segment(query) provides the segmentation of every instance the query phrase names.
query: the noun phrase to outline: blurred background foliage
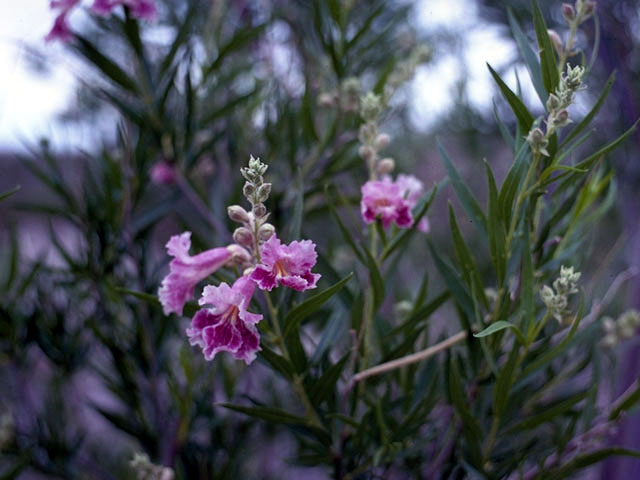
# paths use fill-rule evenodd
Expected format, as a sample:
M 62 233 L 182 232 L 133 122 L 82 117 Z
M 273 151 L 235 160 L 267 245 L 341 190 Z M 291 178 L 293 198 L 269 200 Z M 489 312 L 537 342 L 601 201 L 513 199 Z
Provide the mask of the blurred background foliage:
M 216 403 L 239 399 L 296 410 L 295 399 L 281 393 L 285 382 L 259 361 L 249 369 L 223 357 L 207 364 L 184 340 L 185 320 L 163 316 L 159 308 L 127 292 L 155 293 L 166 268 L 163 245 L 173 232 L 191 229 L 197 250 L 228 243 L 233 226 L 226 218 L 226 205 L 240 202 L 241 178 L 237 172 L 252 153 L 267 163 L 274 188 L 269 207 L 278 230 L 294 237 L 301 197 L 304 201 L 303 233 L 318 242 L 325 288 L 355 269 L 356 258 L 343 248 L 338 228 L 327 229 L 330 219 L 324 185 L 340 187 L 339 205 L 355 205 L 366 174 L 357 153 L 359 116 L 352 106 L 354 92 L 382 91 L 394 73 L 409 78 L 453 57 L 459 80 L 450 93 L 454 107 L 421 126 L 411 115 L 418 93 L 428 106 L 431 92 L 402 84 L 395 93 L 381 127 L 393 137 L 389 150 L 403 172 L 412 172 L 430 186 L 446 176 L 435 145 L 438 136 L 483 204 L 487 197 L 482 161 L 486 157 L 501 182 L 511 162 L 492 109 L 470 101 L 465 48 L 465 31 L 443 27 L 425 31 L 416 28 L 412 1 L 252 1 L 162 0 L 158 25 L 144 27 L 126 16 L 88 19 L 70 50 L 93 69 L 83 71 L 77 96 L 61 121 L 107 125 L 111 135 L 94 152 L 56 151 L 44 140 L 27 155 L 8 156 L 0 183 L 2 193 L 19 183 L 23 188 L 1 203 L 0 407 L 11 416 L 0 460 L 0 478 L 33 478 L 134 478 L 128 463 L 134 451 L 145 450 L 155 462 L 175 467 L 177 478 L 327 478 L 327 469 L 313 465 L 330 462 L 289 431 L 217 408 Z M 634 0 L 598 0 L 598 23 L 589 23 L 578 40 L 583 46 L 599 44 L 588 90 L 580 94 L 579 115 L 587 112 L 614 69 L 617 82 L 596 121 L 596 144 L 619 135 L 640 117 L 639 8 Z M 593 240 L 579 254 L 585 260 L 586 294 L 592 302 L 603 296 L 618 272 L 640 264 L 638 131 L 607 160 L 615 169 L 619 193 L 615 210 L 600 219 Z M 355 319 L 363 301 L 346 289 L 332 316 L 317 314 L 310 323 L 312 330 L 330 333 L 307 341 L 315 347 L 316 379 L 327 369 L 331 344 L 350 345 L 344 318 L 350 305 Z M 394 319 L 401 301 L 418 297 L 422 270 L 434 270 L 423 246 L 397 261 L 404 282 L 393 286 L 383 309 Z M 639 376 L 640 346 L 635 339 L 617 355 L 603 355 L 600 369 L 610 372 L 607 399 L 621 393 Z M 533 40 L 529 1 L 492 2 L 479 0 L 472 6 L 480 19 L 509 39 L 508 5 Z M 447 186 L 429 211 L 433 239 L 452 258 L 446 203 L 456 197 Z M 603 478 L 630 478 L 640 473 L 637 460 L 614 460 L 590 473 Z M 640 282 L 635 277 L 609 307 L 616 313 L 625 305 L 640 307 Z M 622 424 L 616 443 L 640 447 L 637 413 Z M 549 27 L 563 28 L 558 2 L 543 2 Z M 171 166 L 177 175 L 165 183 L 152 180 L 152 168 L 159 163 Z M 398 475 L 411 471 L 424 451 L 406 451 Z M 411 66 L 412 53 L 427 44 L 433 52 L 429 63 Z M 502 118 L 516 123 L 495 91 L 486 91 Z M 471 225 L 459 225 L 472 249 L 481 242 Z M 525 72 L 516 55 L 498 73 Z M 423 391 L 435 380 L 426 364 L 420 371 Z M 360 222 L 340 208 L 342 217 L 356 233 Z M 477 258 L 479 271 L 491 272 L 489 256 Z M 465 471 L 442 469 L 442 477 L 461 478 Z M 439 319 L 441 332 L 450 330 L 446 312 Z M 429 290 L 441 291 L 438 275 L 433 274 Z M 371 445 L 351 445 L 367 455 Z M 333 98 L 333 105 L 322 104 L 323 95 Z

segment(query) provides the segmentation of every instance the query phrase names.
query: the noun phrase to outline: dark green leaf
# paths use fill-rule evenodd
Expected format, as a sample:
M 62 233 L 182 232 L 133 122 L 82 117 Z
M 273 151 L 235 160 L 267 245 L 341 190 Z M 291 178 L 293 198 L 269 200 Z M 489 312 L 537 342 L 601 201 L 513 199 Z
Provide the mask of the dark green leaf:
M 513 330 L 519 341 L 523 345 L 527 342 L 517 326 L 507 321 L 500 320 L 493 323 L 489 326 L 480 332 L 474 334 L 474 337 L 480 338 L 488 336 L 505 329 L 509 328 Z
M 309 393 L 312 404 L 317 405 L 330 396 L 336 389 L 336 385 L 345 366 L 352 352 L 348 352 L 336 363 L 330 366 L 316 382 L 312 386 Z
M 488 227 L 491 256 L 498 280 L 498 285 L 502 288 L 506 273 L 506 263 L 508 252 L 506 252 L 506 234 L 504 224 L 501 218 L 498 197 L 497 189 L 492 171 L 487 162 L 485 160 L 485 169 L 487 174 L 489 189 L 489 208 Z
M 21 186 L 19 185 L 11 189 L 0 194 L 0 201 L 4 200 L 9 197 L 18 192 L 21 188 Z
M 552 93 L 555 89 L 559 82 L 559 75 L 555 53 L 551 40 L 548 33 L 548 29 L 541 11 L 537 0 L 532 0 L 533 7 L 534 25 L 538 42 L 543 83 L 548 93 Z
M 548 95 L 543 83 L 540 66 L 537 56 L 531 47 L 527 38 L 521 29 L 510 8 L 508 10 L 508 17 L 512 32 L 521 55 L 528 70 L 534 87 L 542 103 L 546 102 Z
M 520 99 L 504 82 L 494 69 L 487 63 L 487 66 L 490 72 L 504 97 L 510 106 L 523 132 L 529 132 L 534 122 L 534 118 Z

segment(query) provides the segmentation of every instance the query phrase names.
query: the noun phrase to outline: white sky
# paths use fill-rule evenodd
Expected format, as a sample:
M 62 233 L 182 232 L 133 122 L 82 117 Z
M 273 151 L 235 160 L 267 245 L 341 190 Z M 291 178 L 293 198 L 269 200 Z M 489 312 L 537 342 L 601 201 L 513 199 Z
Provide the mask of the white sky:
M 65 128 L 55 121 L 56 114 L 61 113 L 71 100 L 76 82 L 74 76 L 70 58 L 59 44 L 45 45 L 43 38 L 53 22 L 53 14 L 49 10 L 49 0 L 0 0 L 0 150 L 21 148 L 25 142 L 33 142 L 48 136 L 57 147 L 89 147 L 92 139 L 88 128 L 84 131 L 77 126 Z M 503 65 L 516 55 L 515 46 L 510 40 L 508 33 L 478 21 L 475 4 L 472 0 L 421 0 L 417 6 L 416 22 L 418 27 L 433 30 L 454 28 L 464 30 L 462 38 L 466 52 L 462 58 L 443 52 L 438 52 L 436 61 L 425 67 L 419 68 L 410 89 L 412 118 L 417 128 L 428 129 L 439 115 L 447 112 L 453 105 L 452 98 L 456 84 L 463 74 L 467 76 L 469 101 L 481 107 L 490 107 L 495 90 L 485 64 L 488 60 L 495 68 Z M 29 71 L 24 44 L 45 52 L 50 69 L 50 75 L 40 76 Z M 508 84 L 514 85 L 514 75 L 506 78 Z

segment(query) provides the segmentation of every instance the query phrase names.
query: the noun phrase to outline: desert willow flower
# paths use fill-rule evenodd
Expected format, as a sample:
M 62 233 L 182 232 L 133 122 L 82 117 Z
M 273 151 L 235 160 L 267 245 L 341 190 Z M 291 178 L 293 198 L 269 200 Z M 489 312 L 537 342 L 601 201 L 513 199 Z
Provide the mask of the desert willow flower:
M 577 283 L 581 276 L 581 272 L 574 272 L 574 268 L 562 266 L 560 276 L 553 283 L 553 288 L 546 285 L 543 286 L 540 292 L 541 299 L 549 311 L 558 322 L 562 322 L 567 316 L 570 313 L 568 309 L 568 296 L 578 292 Z
M 193 297 L 194 287 L 219 269 L 226 267 L 240 267 L 240 276 L 230 285 L 224 282 L 205 286 L 198 303 L 202 308 L 195 314 L 186 333 L 190 343 L 201 348 L 206 360 L 213 360 L 218 353 L 227 352 L 235 358 L 250 364 L 261 349 L 259 335 L 256 325 L 264 317 L 260 314 L 249 312 L 248 308 L 256 288 L 269 291 L 279 286 L 286 286 L 298 291 L 314 289 L 321 275 L 311 272 L 317 261 L 316 245 L 310 240 L 294 241 L 287 245 L 281 242 L 273 225 L 267 222 L 270 215 L 265 204 L 271 192 L 271 184 L 264 181 L 264 176 L 269 166 L 251 156 L 248 166 L 240 170 L 246 181 L 243 188 L 243 194 L 252 207 L 249 212 L 239 205 L 230 205 L 227 210 L 229 218 L 240 225 L 233 233 L 235 244 L 214 248 L 192 256 L 188 253 L 191 246 L 190 231 L 172 237 L 167 244 L 168 253 L 175 258 L 170 262 L 170 272 L 164 279 L 158 293 L 166 315 L 173 313 L 181 314 L 186 301 Z

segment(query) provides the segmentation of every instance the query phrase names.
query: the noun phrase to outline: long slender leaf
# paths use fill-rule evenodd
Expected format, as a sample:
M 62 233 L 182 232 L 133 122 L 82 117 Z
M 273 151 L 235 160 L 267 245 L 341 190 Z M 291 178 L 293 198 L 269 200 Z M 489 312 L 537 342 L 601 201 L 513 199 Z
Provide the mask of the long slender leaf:
M 502 94 L 510 106 L 514 114 L 522 131 L 529 132 L 534 122 L 534 118 L 522 101 L 506 84 L 492 67 L 487 62 L 487 66 L 491 74 L 498 86 Z

